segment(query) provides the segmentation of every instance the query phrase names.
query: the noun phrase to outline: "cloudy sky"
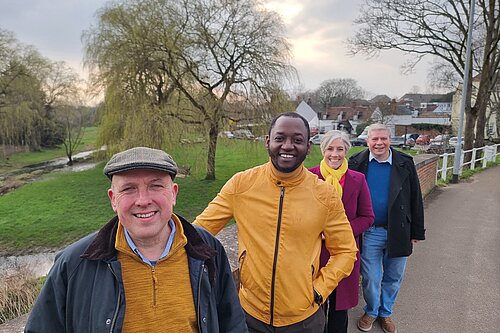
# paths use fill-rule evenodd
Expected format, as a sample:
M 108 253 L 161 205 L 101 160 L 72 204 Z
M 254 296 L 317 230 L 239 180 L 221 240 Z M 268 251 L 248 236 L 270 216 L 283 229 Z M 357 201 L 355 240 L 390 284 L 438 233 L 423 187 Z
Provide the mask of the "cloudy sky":
M 422 93 L 429 92 L 427 86 L 427 62 L 420 65 L 412 75 L 401 75 L 401 66 L 405 59 L 400 53 L 394 52 L 383 53 L 379 58 L 367 59 L 361 55 L 353 57 L 347 55 L 345 40 L 353 34 L 355 28 L 352 22 L 357 17 L 362 0 L 267 0 L 268 6 L 281 14 L 287 27 L 288 36 L 293 48 L 293 63 L 299 72 L 302 90 L 316 89 L 322 81 L 334 78 L 352 78 L 372 96 L 382 94 L 397 98 L 413 90 L 416 85 Z M 103 5 L 104 0 L 0 0 L 0 28 L 12 31 L 20 42 L 32 45 L 44 56 L 55 61 L 64 60 L 78 71 L 82 71 L 82 44 L 80 38 L 82 31 L 95 22 L 95 11 Z

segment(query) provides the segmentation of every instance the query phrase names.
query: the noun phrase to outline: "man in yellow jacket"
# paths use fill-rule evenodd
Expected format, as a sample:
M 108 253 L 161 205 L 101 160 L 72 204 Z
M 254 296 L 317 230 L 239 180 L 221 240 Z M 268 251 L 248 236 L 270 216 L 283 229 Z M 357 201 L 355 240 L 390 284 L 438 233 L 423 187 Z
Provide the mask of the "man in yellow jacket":
M 269 162 L 234 175 L 223 187 L 220 192 L 197 218 L 194 223 L 203 227 L 213 234 L 217 234 L 233 217 L 236 221 L 238 229 L 240 280 L 239 296 L 250 332 L 273 332 L 276 327 L 281 332 L 323 332 L 325 319 L 323 311 L 318 311 L 323 302 L 343 278 L 349 275 L 353 267 L 357 250 L 352 231 L 343 209 L 343 205 L 333 186 L 320 180 L 306 169 L 303 163 L 310 149 L 308 122 L 296 112 L 281 114 L 273 119 L 265 142 L 270 158 Z M 326 266 L 319 270 L 319 260 L 322 236 L 323 234 L 331 256 Z

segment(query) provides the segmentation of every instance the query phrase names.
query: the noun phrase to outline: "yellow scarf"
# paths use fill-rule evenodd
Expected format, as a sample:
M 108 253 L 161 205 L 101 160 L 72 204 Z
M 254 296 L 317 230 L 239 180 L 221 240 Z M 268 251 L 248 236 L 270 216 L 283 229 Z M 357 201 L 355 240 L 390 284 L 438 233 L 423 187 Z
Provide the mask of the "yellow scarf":
M 320 171 L 322 175 L 326 182 L 333 185 L 337 191 L 341 199 L 342 197 L 342 187 L 339 182 L 342 177 L 346 172 L 348 168 L 348 163 L 346 158 L 344 158 L 344 161 L 338 169 L 334 169 L 329 166 L 323 158 L 320 163 Z

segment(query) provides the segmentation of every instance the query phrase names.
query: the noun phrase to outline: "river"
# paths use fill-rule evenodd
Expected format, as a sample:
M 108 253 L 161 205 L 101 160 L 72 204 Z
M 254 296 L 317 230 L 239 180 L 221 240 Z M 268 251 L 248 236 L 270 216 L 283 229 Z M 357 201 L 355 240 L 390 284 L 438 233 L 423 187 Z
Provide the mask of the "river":
M 56 252 L 47 252 L 43 253 L 15 256 L 0 256 L 0 278 L 3 276 L 12 274 L 20 269 L 28 269 L 37 277 L 46 275 L 52 266 Z M 50 172 L 61 171 L 66 171 L 79 172 L 90 169 L 95 167 L 97 163 L 93 162 L 86 162 L 96 150 L 92 151 L 86 151 L 74 155 L 72 159 L 76 162 L 71 166 L 67 165 L 68 158 L 59 158 L 49 161 L 27 166 L 22 169 L 11 172 L 8 174 L 0 175 L 0 180 L 21 173 L 32 172 L 36 170 L 45 170 Z M 104 150 L 106 148 L 102 146 L 100 150 Z

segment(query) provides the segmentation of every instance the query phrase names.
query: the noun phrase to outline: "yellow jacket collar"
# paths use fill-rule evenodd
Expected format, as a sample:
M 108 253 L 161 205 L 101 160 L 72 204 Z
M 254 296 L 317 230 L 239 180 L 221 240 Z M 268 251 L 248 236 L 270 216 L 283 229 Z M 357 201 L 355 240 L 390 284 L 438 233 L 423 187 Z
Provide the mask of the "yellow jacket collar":
M 303 163 L 299 166 L 293 171 L 288 173 L 281 172 L 275 168 L 271 161 L 268 161 L 266 168 L 267 172 L 273 182 L 274 183 L 281 186 L 292 186 L 297 185 L 303 181 L 307 171 L 304 166 Z

